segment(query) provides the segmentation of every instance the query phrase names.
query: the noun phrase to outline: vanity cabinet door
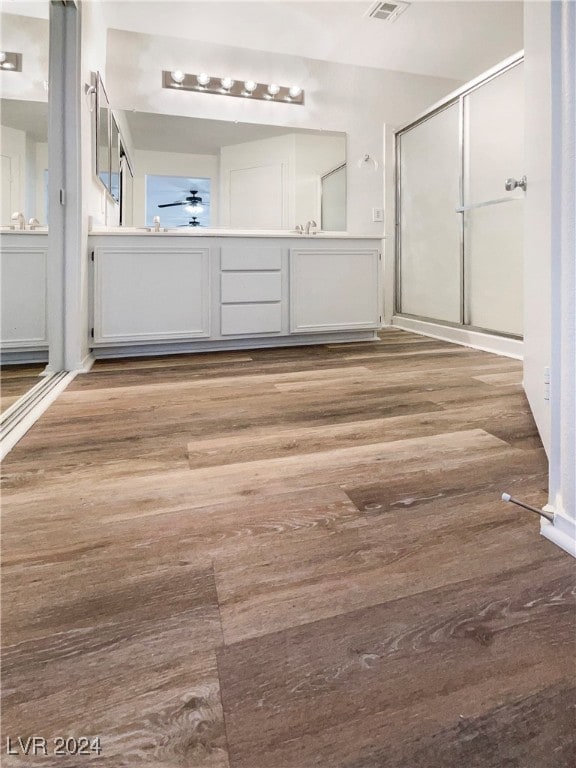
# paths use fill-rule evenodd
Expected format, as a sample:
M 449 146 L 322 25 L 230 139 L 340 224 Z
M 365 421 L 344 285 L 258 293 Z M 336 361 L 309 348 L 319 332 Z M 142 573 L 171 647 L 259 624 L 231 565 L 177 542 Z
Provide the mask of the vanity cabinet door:
M 48 348 L 47 331 L 46 278 L 47 264 L 47 248 L 21 245 L 11 247 L 2 245 L 0 252 L 0 305 L 1 309 L 0 324 L 2 349 L 12 351 L 43 350 Z M 17 235 L 22 243 L 31 237 L 37 241 L 41 236 Z
M 134 247 L 96 248 L 94 254 L 94 344 L 196 339 L 210 337 L 210 265 L 208 248 L 180 247 L 151 248 L 148 244 L 145 249 Z
M 290 333 L 311 333 L 378 328 L 380 321 L 380 271 L 379 251 L 374 249 L 328 250 L 296 248 L 290 250 Z

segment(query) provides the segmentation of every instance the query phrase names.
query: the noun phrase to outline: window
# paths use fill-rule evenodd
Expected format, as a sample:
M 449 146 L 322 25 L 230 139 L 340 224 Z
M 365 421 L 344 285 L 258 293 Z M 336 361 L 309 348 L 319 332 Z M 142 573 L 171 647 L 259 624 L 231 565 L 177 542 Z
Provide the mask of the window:
M 146 175 L 146 226 L 152 226 L 154 217 L 160 215 L 162 226 L 167 228 L 193 226 L 209 227 L 211 218 L 210 213 L 210 191 L 211 179 L 203 178 L 172 176 Z M 201 203 L 187 205 L 183 204 L 160 208 L 159 205 L 163 205 L 183 202 L 192 195 L 201 198 Z

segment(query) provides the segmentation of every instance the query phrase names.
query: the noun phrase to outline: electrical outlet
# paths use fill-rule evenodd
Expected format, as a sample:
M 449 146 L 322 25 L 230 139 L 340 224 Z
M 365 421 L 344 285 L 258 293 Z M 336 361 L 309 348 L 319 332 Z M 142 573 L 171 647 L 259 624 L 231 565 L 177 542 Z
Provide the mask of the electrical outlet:
M 382 208 L 373 208 L 372 211 L 372 221 L 375 222 L 383 222 L 384 218 L 384 212 Z

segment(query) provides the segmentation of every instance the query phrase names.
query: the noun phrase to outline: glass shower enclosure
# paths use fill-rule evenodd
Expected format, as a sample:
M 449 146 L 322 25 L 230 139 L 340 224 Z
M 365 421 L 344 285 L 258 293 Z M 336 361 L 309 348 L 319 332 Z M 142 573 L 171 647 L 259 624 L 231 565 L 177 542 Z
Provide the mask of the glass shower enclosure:
M 523 57 L 518 54 L 454 94 L 396 134 L 396 314 L 436 323 L 482 331 L 519 338 L 522 334 L 522 231 L 523 199 L 525 191 L 523 144 Z

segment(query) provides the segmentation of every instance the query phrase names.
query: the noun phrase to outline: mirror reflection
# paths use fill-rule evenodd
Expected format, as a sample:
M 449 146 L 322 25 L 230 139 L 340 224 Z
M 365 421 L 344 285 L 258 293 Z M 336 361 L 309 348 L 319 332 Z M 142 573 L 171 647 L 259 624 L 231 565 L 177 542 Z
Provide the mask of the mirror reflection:
M 137 226 L 153 226 L 154 217 L 160 216 L 162 226 L 273 230 L 292 230 L 298 225 L 314 219 L 322 230 L 346 231 L 346 135 L 341 133 L 125 111 L 115 113 L 121 128 L 122 141 L 134 175 L 131 201 L 122 198 L 122 221 Z
M 2 171 L 1 222 L 4 227 L 12 225 L 11 217 L 14 212 L 22 212 L 27 224 L 31 218 L 36 218 L 40 225 L 46 226 L 48 218 L 48 149 L 47 140 L 48 102 L 29 101 L 1 98 L 0 103 L 0 134 Z
M 0 76 L 0 114 L 1 178 L 0 248 L 1 314 L 0 320 L 1 384 L 2 393 L 0 407 L 3 414 L 32 388 L 41 382 L 48 354 L 46 290 L 48 202 L 48 152 L 47 135 L 48 113 L 48 2 L 36 4 L 33 15 L 20 15 L 18 2 L 9 5 L 10 13 L 0 13 L 1 49 L 19 52 L 22 58 L 22 72 L 1 71 Z

